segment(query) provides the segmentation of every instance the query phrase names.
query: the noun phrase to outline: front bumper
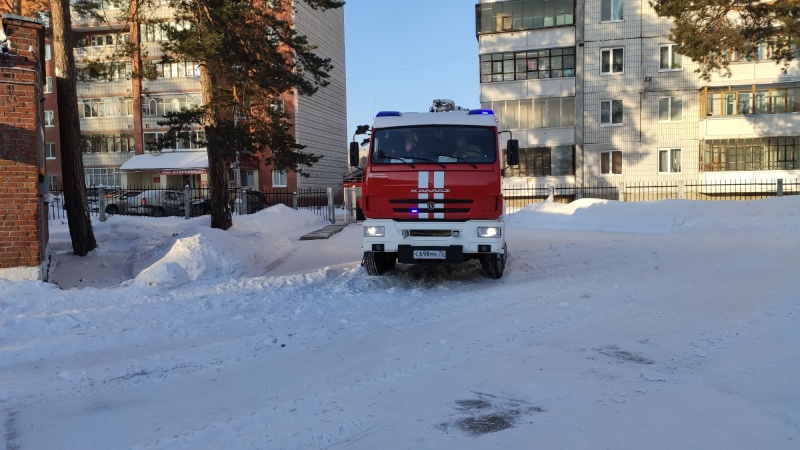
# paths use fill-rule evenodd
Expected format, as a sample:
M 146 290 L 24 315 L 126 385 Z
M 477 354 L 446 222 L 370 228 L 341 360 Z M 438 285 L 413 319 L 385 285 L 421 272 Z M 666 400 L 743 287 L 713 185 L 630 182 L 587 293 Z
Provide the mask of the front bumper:
M 383 229 L 383 236 L 369 236 L 364 232 L 362 247 L 364 252 L 398 252 L 398 257 L 402 263 L 403 255 L 407 255 L 415 250 L 447 250 L 447 259 L 471 255 L 491 253 L 500 254 L 504 252 L 505 236 L 504 224 L 502 220 L 473 220 L 461 222 L 432 222 L 412 221 L 406 222 L 378 219 L 366 219 L 362 225 L 363 229 Z M 478 232 L 479 228 L 489 228 L 498 230 L 497 236 L 487 237 L 479 237 Z

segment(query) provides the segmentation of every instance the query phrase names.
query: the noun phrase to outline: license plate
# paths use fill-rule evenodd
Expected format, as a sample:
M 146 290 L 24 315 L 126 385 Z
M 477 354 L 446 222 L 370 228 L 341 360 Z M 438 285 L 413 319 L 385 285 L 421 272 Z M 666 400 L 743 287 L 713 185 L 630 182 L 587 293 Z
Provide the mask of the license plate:
M 416 259 L 446 259 L 446 250 L 413 250 L 413 257 Z

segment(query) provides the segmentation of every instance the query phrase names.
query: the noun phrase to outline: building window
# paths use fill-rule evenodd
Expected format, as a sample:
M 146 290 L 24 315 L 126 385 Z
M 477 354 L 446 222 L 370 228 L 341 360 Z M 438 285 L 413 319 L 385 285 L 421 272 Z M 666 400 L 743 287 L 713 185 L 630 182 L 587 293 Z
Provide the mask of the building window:
M 509 52 L 480 55 L 480 81 L 484 83 L 545 78 L 575 77 L 575 47 L 566 47 L 564 48 L 550 49 L 522 52 Z
M 45 44 L 45 60 L 51 60 L 52 58 L 52 54 L 51 45 L 49 44 Z
M 153 116 L 163 116 L 167 113 L 172 112 L 178 112 L 184 110 L 193 108 L 202 104 L 201 93 L 182 93 L 180 94 L 154 95 L 149 96 L 149 99 L 143 99 L 142 104 L 142 111 L 144 116 L 152 117 Z
M 118 169 L 112 168 L 84 168 L 86 187 L 93 187 L 102 185 L 105 186 L 121 186 L 121 175 Z
M 707 98 L 705 103 L 706 115 L 711 116 L 727 115 L 772 114 L 795 113 L 800 111 L 800 88 L 782 88 L 765 90 L 763 87 L 755 86 L 738 91 L 711 91 L 703 95 Z
M 118 117 L 125 117 L 133 115 L 132 106 L 132 99 L 121 97 L 107 97 L 105 98 L 84 98 L 78 100 L 78 110 L 80 118 Z
M 85 83 L 90 82 L 117 81 L 130 80 L 132 71 L 130 62 L 111 62 L 113 63 L 104 64 L 100 66 L 94 65 L 87 65 L 76 68 L 77 76 L 77 81 Z
M 45 111 L 44 112 L 44 126 L 47 127 L 53 127 L 55 126 L 54 119 L 54 111 L 52 110 L 47 110 Z
M 493 110 L 499 122 L 507 129 L 530 129 L 547 128 L 570 127 L 575 126 L 575 97 L 554 97 L 552 98 L 542 98 L 487 102 L 483 102 L 481 107 Z
M 701 142 L 701 171 L 737 171 L 768 170 L 791 170 L 800 169 L 800 136 L 737 138 L 707 140 Z
M 663 45 L 659 47 L 660 56 L 659 57 L 659 70 L 678 70 L 682 69 L 682 57 L 676 50 L 677 45 L 671 44 L 673 45 Z
M 144 147 L 147 151 L 180 150 L 191 150 L 205 148 L 205 136 L 204 131 L 200 131 L 178 132 L 176 135 L 169 132 L 147 132 L 143 133 Z
M 487 2 L 476 5 L 476 26 L 477 34 L 481 34 L 555 27 L 574 25 L 575 0 L 513 0 L 514 1 Z
M 525 153 L 525 159 L 527 170 L 529 176 L 551 176 L 551 150 L 548 146 L 543 148 L 538 148 L 528 149 Z
M 47 142 L 49 143 L 45 143 L 45 153 L 46 159 L 56 159 L 56 147 L 55 143 L 51 142 Z
M 115 34 L 97 35 L 93 35 L 88 38 L 88 42 L 90 46 L 102 46 L 119 44 L 126 43 L 130 42 L 130 33 L 124 33 L 122 34 Z
M 600 121 L 601 125 L 617 125 L 623 123 L 623 100 L 607 100 L 605 101 L 601 101 L 600 116 Z
M 681 173 L 681 149 L 658 149 L 658 169 L 659 173 Z
M 135 148 L 135 143 L 133 133 L 126 133 L 124 134 L 107 134 L 81 135 L 80 139 L 81 151 L 84 153 L 105 153 L 128 152 L 133 152 Z
M 58 184 L 58 177 L 55 175 L 51 175 L 49 178 L 49 183 L 48 190 L 52 191 L 56 191 L 60 190 Z
M 53 81 L 52 77 L 46 77 L 45 80 L 44 93 L 52 93 L 53 91 Z
M 282 113 L 284 112 L 284 101 L 280 99 L 275 99 L 277 100 L 272 100 L 270 103 L 270 107 L 275 111 Z
M 601 0 L 601 21 L 620 21 L 624 20 L 623 4 L 623 0 Z
M 622 174 L 622 151 L 610 151 L 606 152 L 600 152 L 601 160 L 601 174 Z
M 173 62 L 171 63 L 158 63 L 154 65 L 156 72 L 158 78 L 173 78 L 196 77 L 200 76 L 199 64 L 195 62 Z
M 659 100 L 659 122 L 678 121 L 682 120 L 682 101 L 681 97 L 661 97 Z
M 601 49 L 601 73 L 603 74 L 624 73 L 624 48 L 612 48 L 610 49 Z
M 272 187 L 287 187 L 287 175 L 286 171 L 282 170 L 272 170 Z

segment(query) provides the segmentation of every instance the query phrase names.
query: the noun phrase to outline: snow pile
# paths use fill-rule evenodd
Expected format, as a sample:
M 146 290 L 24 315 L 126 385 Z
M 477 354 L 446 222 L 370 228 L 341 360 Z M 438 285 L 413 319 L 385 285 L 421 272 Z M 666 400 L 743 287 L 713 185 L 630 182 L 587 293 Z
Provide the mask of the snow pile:
M 0 448 L 281 449 L 321 449 L 623 448 L 728 450 L 734 448 L 795 449 L 800 441 L 800 392 L 795 385 L 800 368 L 800 301 L 796 279 L 800 197 L 740 202 L 665 201 L 635 204 L 584 199 L 567 205 L 545 202 L 508 215 L 509 263 L 500 280 L 482 279 L 476 261 L 450 266 L 398 266 L 382 277 L 368 277 L 361 265 L 361 229 L 353 224 L 327 240 L 300 242 L 299 237 L 327 224 L 314 214 L 276 206 L 250 216 L 235 216 L 231 230 L 210 229 L 208 219 L 117 217 L 93 225 L 100 247 L 81 259 L 72 255 L 67 225 L 51 221 L 52 283 L 0 279 Z

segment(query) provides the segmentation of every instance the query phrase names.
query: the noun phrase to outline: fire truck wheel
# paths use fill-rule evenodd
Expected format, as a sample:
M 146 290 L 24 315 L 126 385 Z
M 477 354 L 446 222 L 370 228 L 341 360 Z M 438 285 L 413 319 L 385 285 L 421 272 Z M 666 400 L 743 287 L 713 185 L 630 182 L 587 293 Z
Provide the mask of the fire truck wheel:
M 507 251 L 504 246 L 504 252 L 501 254 L 485 254 L 480 256 L 481 267 L 483 276 L 490 279 L 498 279 L 502 277 L 505 268 Z
M 395 267 L 396 259 L 395 254 L 391 253 L 371 252 L 364 252 L 363 265 L 367 271 L 368 274 L 372 276 L 378 276 Z

